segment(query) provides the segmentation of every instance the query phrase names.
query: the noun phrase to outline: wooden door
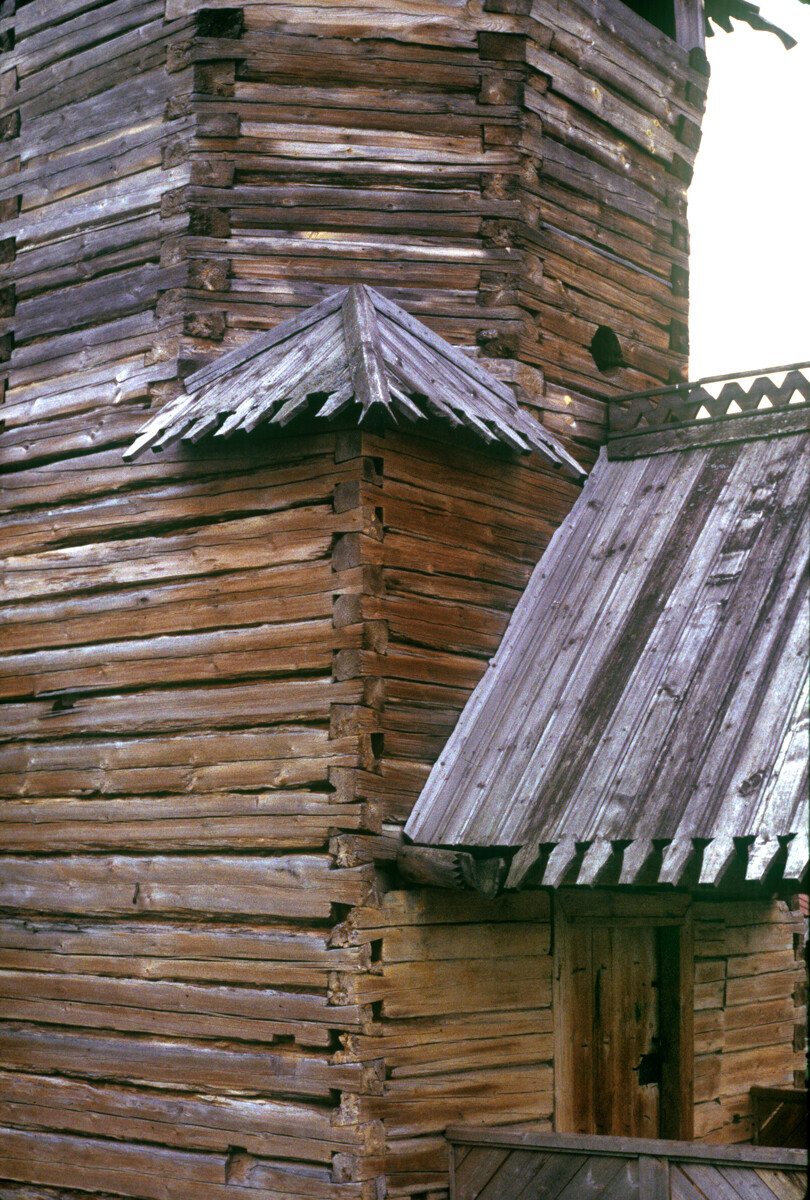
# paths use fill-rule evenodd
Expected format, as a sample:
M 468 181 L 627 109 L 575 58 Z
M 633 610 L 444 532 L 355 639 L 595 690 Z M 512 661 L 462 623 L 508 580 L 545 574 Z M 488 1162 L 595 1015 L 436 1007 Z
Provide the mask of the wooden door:
M 661 1064 L 659 1019 L 658 940 L 655 927 L 575 923 L 567 926 L 565 1010 L 561 1015 L 566 1025 L 571 1132 L 634 1137 L 659 1137 Z

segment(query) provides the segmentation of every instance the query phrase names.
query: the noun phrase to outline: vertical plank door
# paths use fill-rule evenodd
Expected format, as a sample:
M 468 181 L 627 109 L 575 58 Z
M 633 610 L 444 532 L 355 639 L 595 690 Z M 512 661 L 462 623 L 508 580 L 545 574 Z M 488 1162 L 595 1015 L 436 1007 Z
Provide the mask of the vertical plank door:
M 649 927 L 577 923 L 569 926 L 567 998 L 569 1011 L 561 1016 L 567 1022 L 570 1048 L 573 1132 L 632 1137 L 659 1137 L 660 1073 L 656 1066 L 659 1047 L 659 1003 L 657 930 Z

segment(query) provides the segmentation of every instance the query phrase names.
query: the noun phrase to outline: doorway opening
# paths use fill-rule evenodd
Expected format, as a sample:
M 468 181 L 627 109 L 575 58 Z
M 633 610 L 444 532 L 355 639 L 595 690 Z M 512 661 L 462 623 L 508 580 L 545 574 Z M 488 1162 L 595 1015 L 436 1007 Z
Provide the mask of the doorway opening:
M 560 896 L 555 924 L 555 1130 L 563 1132 L 630 1137 L 689 1139 L 692 1135 L 692 1034 L 693 976 L 688 897 L 615 894 L 607 904 L 596 895 Z

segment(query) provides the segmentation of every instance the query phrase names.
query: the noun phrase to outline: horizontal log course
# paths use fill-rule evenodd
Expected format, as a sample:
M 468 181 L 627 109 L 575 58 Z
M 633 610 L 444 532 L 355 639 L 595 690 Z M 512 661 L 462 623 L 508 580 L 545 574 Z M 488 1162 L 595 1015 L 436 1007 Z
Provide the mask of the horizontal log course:
M 182 914 L 193 912 L 301 918 L 329 918 L 333 904 L 358 904 L 371 897 L 374 873 L 367 866 L 333 871 L 327 858 L 314 855 L 285 855 L 274 857 L 213 856 L 197 857 L 110 858 L 74 855 L 63 859 L 16 859 L 9 856 L 0 860 L 0 901 L 3 907 L 23 908 L 30 911 L 99 914 L 158 912 Z
M 477 446 L 461 431 L 372 431 L 344 446 L 341 431 L 302 422 L 277 435 L 210 441 L 124 464 L 121 454 L 145 419 L 179 391 L 182 378 L 352 281 L 367 280 L 489 369 L 588 464 L 603 440 L 606 397 L 666 381 L 685 360 L 676 325 L 686 319 L 685 181 L 696 147 L 706 82 L 680 50 L 578 0 L 563 4 L 307 3 L 133 0 L 31 0 L 0 19 L 13 33 L 0 100 L 4 128 L 0 204 L 7 220 L 0 257 L 4 371 L 0 721 L 0 906 L 0 1142 L 10 1196 L 35 1188 L 48 1200 L 76 1190 L 164 1200 L 215 1200 L 234 1188 L 324 1200 L 381 1195 L 442 1197 L 446 1180 L 440 1133 L 449 1120 L 549 1122 L 553 1109 L 548 897 L 402 887 L 395 863 L 401 825 L 502 632 L 534 565 L 579 491 L 543 464 Z M 795 1009 L 752 988 L 752 979 L 792 975 L 781 944 L 765 938 L 755 917 L 704 938 L 705 1057 L 728 1059 L 704 1078 L 736 1089 L 755 1050 L 770 1062 Z M 704 1084 L 705 1135 L 748 1120 L 738 1098 Z M 623 364 L 610 377 L 597 368 L 589 344 L 601 324 L 619 337 Z M 482 886 L 480 861 L 467 857 L 466 879 Z
M 545 1073 L 527 1072 L 523 1080 L 526 1090 L 505 1093 L 488 1089 L 497 1084 L 499 1072 L 481 1072 L 478 1077 L 479 1091 L 477 1095 L 466 1095 L 464 1086 L 459 1087 L 456 1095 L 451 1083 L 443 1096 L 417 1099 L 377 1097 L 363 1097 L 350 1111 L 353 1120 L 358 1113 L 362 1118 L 383 1120 L 388 1134 L 393 1138 L 434 1136 L 445 1131 L 448 1110 L 459 1114 L 459 1121 L 493 1123 L 549 1122 L 554 1108 L 550 1067 Z
M 178 1150 L 121 1144 L 113 1141 L 52 1134 L 34 1134 L 22 1131 L 1 1130 L 0 1139 L 7 1177 L 44 1184 L 69 1185 L 80 1188 L 111 1187 L 123 1195 L 182 1200 L 195 1194 L 209 1200 L 222 1196 L 224 1181 L 240 1172 L 256 1186 L 283 1194 L 300 1195 L 303 1191 L 322 1200 L 336 1200 L 340 1194 L 360 1198 L 368 1194 L 361 1184 L 333 1184 L 327 1170 L 290 1164 L 280 1168 L 239 1150 L 225 1154 L 189 1153 Z
M 354 1006 L 328 1004 L 325 996 L 314 996 L 255 986 L 249 989 L 150 979 L 144 980 L 112 979 L 62 973 L 44 974 L 30 970 L 20 972 L 0 970 L 0 990 L 5 1015 L 10 1019 L 37 1020 L 47 1023 L 136 1030 L 169 1036 L 222 1036 L 258 1042 L 271 1041 L 278 1037 L 299 1035 L 308 1044 L 328 1044 L 327 1028 L 359 1028 L 362 1023 L 362 1013 Z
M 96 538 L 125 537 L 136 532 L 143 536 L 149 531 L 200 527 L 209 521 L 221 521 L 229 514 L 245 518 L 309 506 L 317 507 L 331 496 L 336 485 L 353 475 L 349 468 L 338 469 L 325 455 L 323 460 L 313 462 L 308 472 L 299 467 L 247 472 L 237 480 L 225 477 L 197 487 L 192 496 L 183 484 L 142 490 L 138 496 L 126 495 L 72 506 L 66 503 L 60 506 L 60 526 L 55 530 L 46 510 L 9 515 L 4 533 L 4 542 L 10 554 L 23 554 L 28 550 L 43 550 L 76 543 L 78 537 L 91 542 Z M 29 504 L 39 497 L 30 497 L 24 492 L 19 499 Z
M 371 805 L 331 804 L 309 792 L 261 794 L 126 798 L 101 802 L 70 799 L 49 800 L 0 801 L 0 827 L 5 851 L 32 853 L 119 849 L 144 851 L 241 849 L 259 851 L 325 848 L 334 829 L 357 830 L 378 826 L 378 815 Z
M 252 1155 L 282 1159 L 306 1159 L 330 1166 L 333 1154 L 365 1148 L 363 1135 L 356 1127 L 331 1125 L 329 1108 L 299 1101 L 229 1096 L 208 1098 L 144 1087 L 135 1089 L 15 1072 L 2 1072 L 0 1111 L 4 1124 L 20 1128 L 43 1128 L 76 1135 L 114 1136 L 120 1140 L 154 1142 L 164 1146 L 225 1152 L 236 1143 Z
M 0 1038 L 0 1066 L 12 1071 L 63 1072 L 86 1079 L 168 1085 L 232 1093 L 289 1095 L 321 1100 L 329 1099 L 332 1090 L 379 1088 L 378 1071 L 373 1064 L 367 1067 L 329 1063 L 322 1049 L 308 1052 L 282 1044 L 276 1051 L 266 1046 L 258 1048 L 220 1038 L 213 1040 L 176 1040 L 103 1031 L 85 1031 L 20 1023 L 3 1025 Z

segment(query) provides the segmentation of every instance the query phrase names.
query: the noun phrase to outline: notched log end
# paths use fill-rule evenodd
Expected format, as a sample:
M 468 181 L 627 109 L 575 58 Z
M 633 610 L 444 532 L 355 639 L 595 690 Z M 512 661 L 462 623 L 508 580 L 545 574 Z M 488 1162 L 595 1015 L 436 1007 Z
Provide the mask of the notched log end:
M 501 856 L 490 856 L 484 859 L 478 859 L 468 852 L 420 846 L 403 846 L 397 856 L 397 866 L 401 875 L 410 882 L 435 887 L 476 891 L 487 898 L 495 898 L 502 890 L 507 872 L 507 863 Z

